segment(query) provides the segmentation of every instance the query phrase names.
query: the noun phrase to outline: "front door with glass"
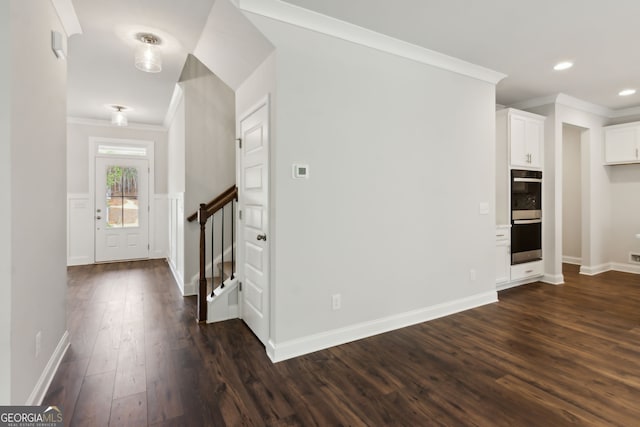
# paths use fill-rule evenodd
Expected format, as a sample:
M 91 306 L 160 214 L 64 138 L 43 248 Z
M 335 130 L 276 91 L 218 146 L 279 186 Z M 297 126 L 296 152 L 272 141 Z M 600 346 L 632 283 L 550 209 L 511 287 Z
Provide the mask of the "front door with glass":
M 96 262 L 116 261 L 149 258 L 149 202 L 148 198 L 149 178 L 148 159 L 132 159 L 101 157 L 95 157 L 95 258 Z

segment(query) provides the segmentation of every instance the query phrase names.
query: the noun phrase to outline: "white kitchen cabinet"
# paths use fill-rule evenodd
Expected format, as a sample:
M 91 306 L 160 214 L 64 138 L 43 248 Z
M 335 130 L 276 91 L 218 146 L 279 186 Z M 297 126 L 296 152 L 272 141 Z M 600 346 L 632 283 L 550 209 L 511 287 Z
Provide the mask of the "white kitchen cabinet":
M 512 168 L 538 169 L 542 169 L 542 159 L 544 135 L 544 118 L 540 116 L 515 110 L 509 109 L 508 131 L 510 154 L 510 164 Z
M 511 280 L 514 281 L 532 278 L 544 275 L 544 270 L 543 261 L 540 260 L 526 263 L 518 264 L 511 266 Z
M 508 224 L 510 220 L 510 169 L 516 169 L 542 170 L 543 166 L 544 136 L 544 116 L 510 108 L 496 111 L 496 224 Z
M 496 286 L 510 282 L 510 260 L 511 256 L 510 251 L 510 234 L 509 226 L 498 226 L 496 229 Z
M 635 163 L 640 163 L 640 122 L 636 122 L 626 124 L 604 127 L 605 147 L 605 164 L 609 165 Z

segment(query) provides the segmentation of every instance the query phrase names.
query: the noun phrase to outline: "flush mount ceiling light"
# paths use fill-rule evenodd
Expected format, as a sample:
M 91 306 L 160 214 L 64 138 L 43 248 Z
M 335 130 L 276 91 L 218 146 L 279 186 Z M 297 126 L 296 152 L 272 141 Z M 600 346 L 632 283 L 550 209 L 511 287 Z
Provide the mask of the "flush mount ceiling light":
M 128 120 L 125 111 L 129 109 L 123 106 L 117 105 L 112 105 L 111 107 L 113 110 L 111 114 L 111 124 L 115 126 L 123 127 L 128 125 Z
M 628 96 L 632 95 L 636 93 L 636 89 L 624 89 L 617 94 L 620 96 Z
M 152 73 L 159 73 L 162 69 L 162 60 L 160 54 L 159 46 L 161 42 L 159 38 L 153 34 L 149 33 L 141 33 L 136 34 L 136 38 L 140 43 L 135 53 L 135 67 L 142 71 Z
M 559 71 L 567 70 L 573 66 L 573 63 L 569 61 L 564 61 L 556 64 L 553 68 L 554 70 Z

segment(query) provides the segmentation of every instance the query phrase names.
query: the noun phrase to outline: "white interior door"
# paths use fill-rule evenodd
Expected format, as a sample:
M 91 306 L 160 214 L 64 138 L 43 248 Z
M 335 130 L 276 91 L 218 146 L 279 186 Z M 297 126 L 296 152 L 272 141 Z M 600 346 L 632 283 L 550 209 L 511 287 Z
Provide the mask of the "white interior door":
M 149 258 L 149 167 L 147 159 L 135 159 L 100 157 L 95 157 L 95 258 L 96 262 L 116 261 Z
M 242 218 L 239 222 L 240 229 L 239 238 L 240 259 L 239 274 L 242 285 L 241 302 L 242 318 L 265 346 L 269 337 L 269 233 L 268 202 L 269 116 L 268 105 L 266 101 L 262 106 L 241 120 L 240 127 L 242 142 L 240 150 L 239 199 Z

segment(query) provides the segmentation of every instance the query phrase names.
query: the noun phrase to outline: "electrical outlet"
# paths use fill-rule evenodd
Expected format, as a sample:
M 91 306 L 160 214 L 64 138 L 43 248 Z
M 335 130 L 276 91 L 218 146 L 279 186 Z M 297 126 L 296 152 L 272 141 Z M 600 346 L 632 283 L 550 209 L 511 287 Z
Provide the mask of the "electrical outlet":
M 42 332 L 40 331 L 38 331 L 35 337 L 35 357 L 38 358 L 40 354 L 41 350 L 41 344 Z
M 471 281 L 475 281 L 476 279 L 476 271 L 475 269 L 471 269 L 470 268 L 469 275 Z
M 332 295 L 332 309 L 335 311 L 340 309 L 341 307 L 341 295 L 339 294 L 336 294 Z

